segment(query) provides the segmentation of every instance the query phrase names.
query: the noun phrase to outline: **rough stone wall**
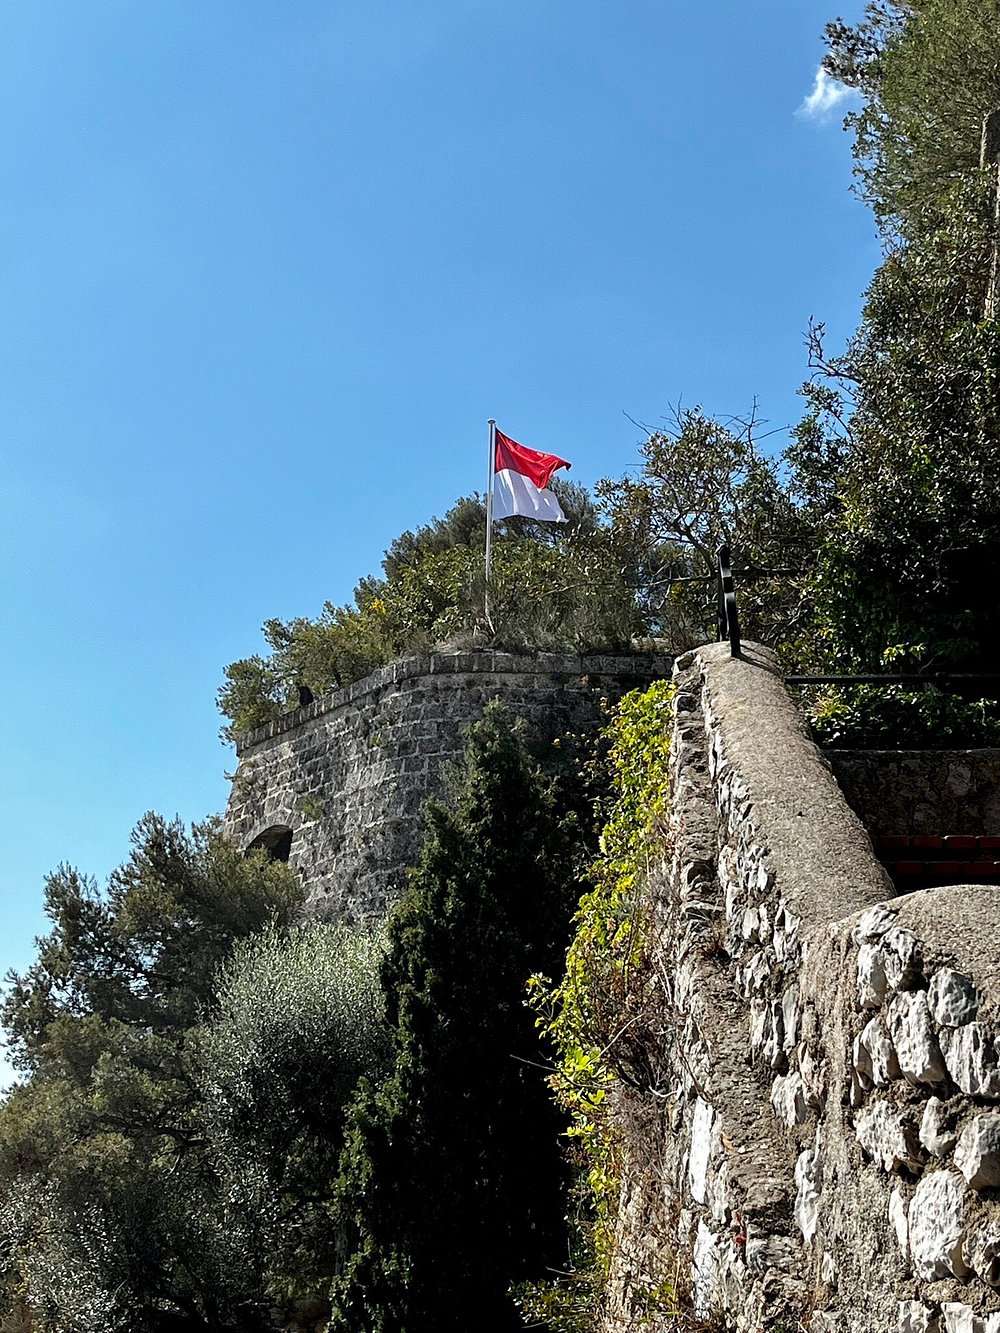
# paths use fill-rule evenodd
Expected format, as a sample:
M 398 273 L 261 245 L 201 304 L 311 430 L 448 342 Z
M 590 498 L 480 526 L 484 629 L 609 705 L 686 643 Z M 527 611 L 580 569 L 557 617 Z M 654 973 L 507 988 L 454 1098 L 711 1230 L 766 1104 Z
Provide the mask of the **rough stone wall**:
M 532 743 L 543 757 L 569 733 L 591 732 L 602 722 L 601 703 L 670 673 L 672 658 L 657 654 L 516 656 L 489 651 L 435 655 L 399 662 L 250 733 L 238 748 L 239 761 L 226 816 L 226 832 L 244 848 L 278 827 L 292 830 L 289 864 L 303 876 L 309 909 L 322 916 L 378 915 L 405 885 L 405 869 L 419 857 L 424 800 L 442 789 L 446 768 L 462 754 L 468 725 L 480 717 L 486 702 L 498 696 L 526 722 Z
M 690 1291 L 695 1313 L 717 1329 L 862 1333 L 1000 1333 L 1000 891 L 970 884 L 895 898 L 860 821 L 846 804 L 826 761 L 812 744 L 768 654 L 749 645 L 740 661 L 716 645 L 678 659 L 671 824 L 652 882 L 659 970 L 664 979 L 663 1084 L 648 1099 L 646 1118 L 625 1115 L 627 1164 L 607 1328 L 635 1329 L 642 1321 L 642 1294 L 667 1278 Z
M 851 807 L 859 814 L 870 833 L 884 835 L 963 834 L 975 835 L 1000 833 L 1000 751 L 994 749 L 956 751 L 827 751 L 827 757 Z

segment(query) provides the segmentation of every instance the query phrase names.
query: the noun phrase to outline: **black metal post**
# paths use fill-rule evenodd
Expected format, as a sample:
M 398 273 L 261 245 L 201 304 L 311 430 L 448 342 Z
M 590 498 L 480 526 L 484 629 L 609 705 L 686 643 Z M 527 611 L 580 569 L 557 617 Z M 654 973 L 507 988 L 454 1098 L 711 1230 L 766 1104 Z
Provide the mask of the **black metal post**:
M 732 657 L 739 657 L 741 653 L 741 644 L 738 614 L 729 546 L 723 545 L 718 548 L 719 574 L 718 608 L 720 641 L 728 638 Z

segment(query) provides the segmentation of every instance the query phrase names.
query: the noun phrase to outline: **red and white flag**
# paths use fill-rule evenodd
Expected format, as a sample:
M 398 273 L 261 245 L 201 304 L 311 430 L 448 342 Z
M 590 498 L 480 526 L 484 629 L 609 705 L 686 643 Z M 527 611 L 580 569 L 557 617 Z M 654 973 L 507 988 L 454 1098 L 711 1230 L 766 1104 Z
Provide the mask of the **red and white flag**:
M 554 455 L 537 451 L 524 446 L 495 429 L 495 453 L 493 487 L 493 519 L 521 516 L 544 521 L 565 522 L 565 517 L 554 493 L 548 488 L 555 471 L 560 468 L 571 468 L 570 463 Z

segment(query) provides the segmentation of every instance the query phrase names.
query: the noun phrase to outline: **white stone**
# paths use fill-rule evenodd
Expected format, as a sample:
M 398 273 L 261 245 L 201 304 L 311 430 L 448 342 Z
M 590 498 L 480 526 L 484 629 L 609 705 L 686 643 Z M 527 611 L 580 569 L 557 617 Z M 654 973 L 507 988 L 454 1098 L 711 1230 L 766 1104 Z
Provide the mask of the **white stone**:
M 953 1171 L 940 1170 L 925 1176 L 918 1182 L 908 1213 L 910 1248 L 917 1276 L 924 1281 L 931 1281 L 950 1276 L 965 1277 L 969 1270 L 963 1255 L 962 1245 L 971 1193 L 962 1177 Z
M 927 1152 L 936 1157 L 945 1157 L 954 1147 L 957 1139 L 949 1115 L 940 1099 L 932 1096 L 928 1101 L 924 1110 L 919 1131 L 920 1142 Z
M 720 884 L 725 887 L 726 914 L 729 921 L 734 922 L 743 900 L 742 888 L 738 876 L 735 872 L 735 853 L 731 847 L 725 845 L 719 853 L 717 865 L 717 876 Z
M 717 1245 L 715 1237 L 703 1221 L 699 1220 L 695 1239 L 693 1255 L 693 1291 L 695 1314 L 704 1319 L 708 1317 L 712 1310 L 717 1260 Z
M 729 1188 L 729 1163 L 724 1157 L 716 1170 L 709 1173 L 708 1184 L 708 1206 L 717 1227 L 724 1228 L 728 1222 L 732 1212 Z
M 939 1040 L 948 1072 L 961 1090 L 967 1094 L 991 1100 L 1000 1100 L 1000 1066 L 995 1045 L 984 1027 L 976 1021 L 955 1028 L 943 1027 L 939 1034 Z
M 967 1263 L 980 1279 L 995 1289 L 1000 1289 L 1000 1220 L 988 1216 L 973 1223 L 966 1235 L 963 1248 L 963 1253 Z
M 896 1051 L 880 1015 L 875 1015 L 863 1029 L 859 1039 L 860 1043 L 868 1055 L 869 1076 L 875 1086 L 884 1086 L 900 1075 L 900 1066 Z
M 760 922 L 757 910 L 753 908 L 746 908 L 743 914 L 741 929 L 741 933 L 745 941 L 759 940 Z
M 1000 1333 L 1000 1313 L 995 1313 L 985 1316 L 983 1323 L 983 1333 Z
M 888 1010 L 888 1026 L 903 1075 L 910 1083 L 927 1084 L 939 1083 L 946 1078 L 946 1069 L 933 1029 L 925 992 L 912 991 L 899 993 L 892 1001 Z
M 974 1116 L 961 1130 L 955 1152 L 955 1164 L 972 1187 L 978 1190 L 1000 1186 L 1000 1113 L 993 1112 Z
M 979 1007 L 980 999 L 971 978 L 950 968 L 940 968 L 932 977 L 928 989 L 928 1004 L 934 1021 L 940 1026 L 959 1027 L 974 1020 Z
M 744 994 L 747 998 L 753 995 L 759 995 L 764 989 L 769 976 L 769 969 L 765 952 L 761 951 L 752 956 L 742 970 Z
M 899 1301 L 899 1314 L 897 1326 L 898 1333 L 939 1333 L 939 1324 L 935 1312 L 929 1309 L 919 1301 Z
M 955 1302 L 944 1302 L 941 1307 L 940 1325 L 941 1333 L 984 1333 L 983 1321 L 970 1306 Z
M 903 1256 L 908 1255 L 908 1242 L 907 1201 L 901 1187 L 896 1186 L 890 1194 L 888 1209 L 889 1220 L 894 1230 L 900 1251 Z
M 859 1002 L 862 1009 L 879 1009 L 884 999 L 887 991 L 887 983 L 882 955 L 877 944 L 864 942 L 859 949 L 857 964 L 857 979 Z
M 774 885 L 774 878 L 761 859 L 752 875 L 752 885 L 757 898 L 767 897 Z
M 794 1176 L 797 1192 L 794 1208 L 794 1216 L 805 1243 L 810 1243 L 817 1230 L 819 1202 L 822 1191 L 823 1167 L 821 1153 L 818 1144 L 815 1148 L 801 1153 L 796 1161 Z
M 783 1062 L 783 1016 L 782 1007 L 778 1000 L 754 999 L 750 1007 L 750 1040 L 751 1048 L 759 1053 L 766 1064 L 775 1069 Z
M 814 1312 L 811 1318 L 809 1327 L 810 1333 L 842 1333 L 845 1327 L 843 1315 L 838 1312 L 832 1311 Z
M 939 1326 L 936 1313 L 918 1301 L 899 1301 L 899 1316 L 897 1328 L 897 1333 L 939 1333 Z
M 877 1101 L 856 1117 L 855 1132 L 858 1140 L 868 1157 L 888 1172 L 902 1168 L 914 1169 L 920 1164 L 919 1144 L 912 1129 L 903 1123 L 898 1114 L 883 1102 Z
M 901 927 L 893 927 L 881 939 L 880 948 L 887 985 L 892 992 L 911 989 L 920 979 L 923 962 L 919 943 L 911 931 Z
M 776 1114 L 785 1126 L 789 1128 L 805 1123 L 807 1112 L 804 1085 L 801 1075 L 797 1072 L 793 1072 L 788 1075 L 776 1077 L 772 1085 L 770 1100 Z
M 767 1041 L 772 1014 L 772 1002 L 765 998 L 759 998 L 752 1001 L 750 1007 L 750 1031 L 749 1036 L 751 1048 L 756 1052 Z
M 784 962 L 795 957 L 798 949 L 798 936 L 801 925 L 801 921 L 790 912 L 783 902 L 775 916 L 774 951 L 778 962 Z
M 898 911 L 883 904 L 876 904 L 862 914 L 852 933 L 853 938 L 855 943 L 861 943 L 880 938 L 894 925 Z
M 821 1259 L 820 1268 L 820 1280 L 827 1286 L 832 1287 L 836 1287 L 837 1283 L 837 1266 L 833 1254 L 829 1251 L 824 1251 Z
M 707 1181 L 709 1165 L 711 1159 L 713 1130 L 715 1121 L 715 1112 L 710 1104 L 699 1097 L 695 1101 L 692 1118 L 688 1173 L 690 1190 L 693 1197 L 698 1203 L 705 1204 L 707 1200 Z
M 758 914 L 760 922 L 760 938 L 762 943 L 769 942 L 771 935 L 771 931 L 768 908 L 765 903 L 758 906 Z
M 851 1050 L 851 1060 L 854 1075 L 857 1079 L 858 1085 L 868 1091 L 874 1086 L 872 1060 L 870 1052 L 864 1040 L 864 1033 L 854 1039 Z

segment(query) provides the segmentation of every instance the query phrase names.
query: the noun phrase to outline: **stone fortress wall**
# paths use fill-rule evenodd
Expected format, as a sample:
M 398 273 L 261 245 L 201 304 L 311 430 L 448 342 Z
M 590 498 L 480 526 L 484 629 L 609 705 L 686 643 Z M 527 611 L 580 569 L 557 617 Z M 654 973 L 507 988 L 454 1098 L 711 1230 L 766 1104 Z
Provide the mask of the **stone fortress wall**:
M 897 897 L 860 820 L 845 801 L 828 762 L 813 745 L 768 653 L 746 644 L 742 661 L 717 644 L 677 660 L 671 813 L 650 889 L 659 974 L 664 982 L 663 1059 L 667 1074 L 652 1116 L 623 1118 L 640 1128 L 627 1143 L 615 1276 L 607 1318 L 608 1329 L 647 1327 L 640 1293 L 674 1273 L 691 1289 L 696 1312 L 725 1330 L 824 1333 L 999 1333 L 1000 1321 L 1000 888 L 985 883 L 933 888 Z M 901 760 L 848 761 L 856 774 L 854 800 L 878 809 L 880 819 L 912 821 L 892 790 L 879 794 L 879 772 Z M 962 814 L 955 787 L 976 783 L 977 761 L 949 756 L 935 798 L 949 821 Z M 986 819 L 993 796 L 985 784 L 979 798 Z
M 556 756 L 553 746 L 569 733 L 593 732 L 602 722 L 602 703 L 671 673 L 672 657 L 642 652 L 618 655 L 541 654 L 528 656 L 483 651 L 432 655 L 398 662 L 249 733 L 238 747 L 238 763 L 226 817 L 226 831 L 240 846 L 269 845 L 302 874 L 310 912 L 326 917 L 378 916 L 405 885 L 405 868 L 419 860 L 424 800 L 443 789 L 447 768 L 463 753 L 468 725 L 479 718 L 487 701 L 499 696 L 525 722 L 532 746 L 543 758 Z

